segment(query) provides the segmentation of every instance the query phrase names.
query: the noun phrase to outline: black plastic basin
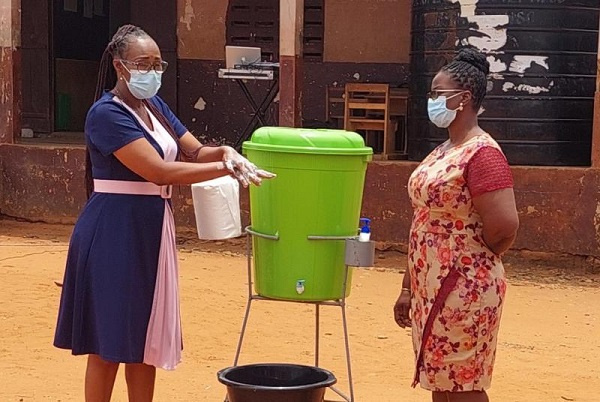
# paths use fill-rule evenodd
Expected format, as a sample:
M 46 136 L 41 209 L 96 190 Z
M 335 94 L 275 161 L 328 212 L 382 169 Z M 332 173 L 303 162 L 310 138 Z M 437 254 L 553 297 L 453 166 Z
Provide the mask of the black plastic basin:
M 228 402 L 323 402 L 326 388 L 336 383 L 336 377 L 330 372 L 321 368 L 292 364 L 255 364 L 226 368 L 218 373 L 218 380 L 227 386 Z

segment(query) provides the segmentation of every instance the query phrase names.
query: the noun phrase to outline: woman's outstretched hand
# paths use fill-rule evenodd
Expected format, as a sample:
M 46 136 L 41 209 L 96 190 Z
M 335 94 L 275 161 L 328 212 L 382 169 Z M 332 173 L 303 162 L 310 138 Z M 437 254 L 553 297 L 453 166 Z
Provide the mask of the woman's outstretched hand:
M 233 148 L 227 147 L 223 155 L 223 159 L 231 175 L 237 179 L 244 187 L 248 187 L 249 184 L 261 185 L 263 179 L 268 179 L 276 177 L 275 174 L 259 168 L 237 152 Z

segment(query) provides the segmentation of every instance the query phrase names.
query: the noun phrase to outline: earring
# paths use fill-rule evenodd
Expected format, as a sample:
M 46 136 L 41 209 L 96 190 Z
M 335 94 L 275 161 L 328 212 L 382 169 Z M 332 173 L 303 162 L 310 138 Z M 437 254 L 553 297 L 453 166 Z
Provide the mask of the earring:
M 459 111 L 463 111 L 464 107 L 464 103 L 462 102 L 461 102 L 458 109 Z
M 123 76 L 121 76 L 120 75 L 119 80 L 123 81 Z

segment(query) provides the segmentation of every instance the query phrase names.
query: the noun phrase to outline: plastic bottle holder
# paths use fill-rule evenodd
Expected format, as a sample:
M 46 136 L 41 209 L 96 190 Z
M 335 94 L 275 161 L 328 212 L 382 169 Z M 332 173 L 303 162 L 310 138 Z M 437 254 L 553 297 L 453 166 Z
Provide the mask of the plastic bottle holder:
M 346 239 L 345 244 L 345 263 L 347 266 L 358 267 L 370 267 L 374 266 L 375 244 L 373 241 L 362 242 L 355 238 Z

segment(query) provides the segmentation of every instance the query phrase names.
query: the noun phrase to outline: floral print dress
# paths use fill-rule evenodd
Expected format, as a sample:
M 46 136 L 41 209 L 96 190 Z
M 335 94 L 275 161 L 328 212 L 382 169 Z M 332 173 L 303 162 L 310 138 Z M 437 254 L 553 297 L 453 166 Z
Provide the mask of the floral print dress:
M 492 147 L 500 150 L 498 145 L 487 133 L 473 137 L 461 145 L 447 149 L 442 145 L 427 156 L 410 177 L 408 188 L 414 212 L 409 242 L 408 264 L 411 278 L 412 302 L 412 336 L 417 365 L 413 386 L 420 382 L 423 388 L 433 391 L 448 391 L 455 392 L 484 390 L 490 386 L 494 364 L 499 326 L 506 289 L 505 272 L 500 258 L 485 245 L 482 236 L 482 221 L 474 207 L 465 176 L 465 170 L 471 157 L 481 148 Z

